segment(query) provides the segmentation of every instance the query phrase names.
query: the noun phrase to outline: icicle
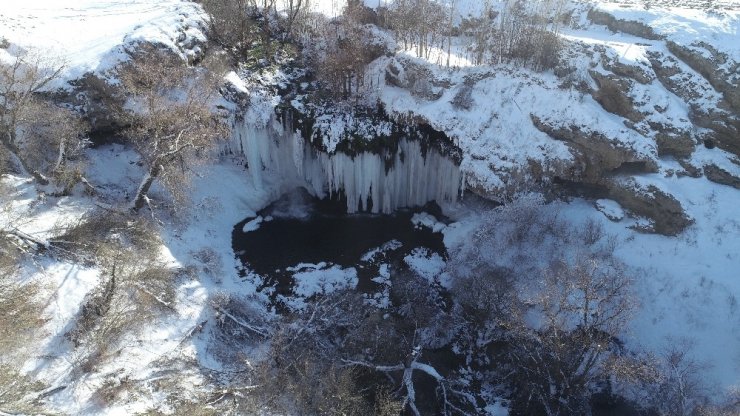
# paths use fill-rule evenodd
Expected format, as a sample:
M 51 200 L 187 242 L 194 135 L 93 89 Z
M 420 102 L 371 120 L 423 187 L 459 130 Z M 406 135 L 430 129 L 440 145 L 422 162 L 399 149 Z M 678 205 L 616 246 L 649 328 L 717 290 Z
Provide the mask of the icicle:
M 423 154 L 420 142 L 403 139 L 399 142 L 398 151 L 393 157 L 393 164 L 389 171 L 385 169 L 385 159 L 382 155 L 364 152 L 353 157 L 340 152 L 331 155 L 315 151 L 298 133 L 287 131 L 286 126 L 276 122 L 264 129 L 255 129 L 243 122 L 235 126 L 234 139 L 238 141 L 236 148 L 243 150 L 255 188 L 264 189 L 267 178 L 283 187 L 292 186 L 302 186 L 319 198 L 343 192 L 347 200 L 347 211 L 352 214 L 359 209 L 365 211 L 370 209 L 368 202 L 372 201 L 371 212 L 391 213 L 398 208 L 422 205 L 433 200 L 440 202 L 456 200 L 462 189 L 463 179 L 460 169 L 448 158 L 432 149 Z

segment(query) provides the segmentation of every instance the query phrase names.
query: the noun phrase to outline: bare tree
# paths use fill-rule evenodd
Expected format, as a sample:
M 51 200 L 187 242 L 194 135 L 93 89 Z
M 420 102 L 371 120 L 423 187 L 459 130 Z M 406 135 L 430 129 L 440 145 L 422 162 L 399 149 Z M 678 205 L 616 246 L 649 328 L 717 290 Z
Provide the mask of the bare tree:
M 79 163 L 74 164 L 69 161 L 75 161 L 79 162 L 89 142 L 86 134 L 89 128 L 78 113 L 73 110 L 39 99 L 29 101 L 22 122 L 19 127 L 25 140 L 20 150 L 26 162 L 30 167 L 46 176 L 52 176 L 54 180 L 62 189 L 63 194 L 69 193 L 72 186 L 81 181 L 86 182 L 82 176 L 82 170 Z
M 402 42 L 404 49 L 416 48 L 417 56 L 429 58 L 432 46 L 438 45 L 439 38 L 448 26 L 452 13 L 439 3 L 431 0 L 400 0 L 395 2 L 389 7 L 387 16 L 389 25 L 396 35 L 397 40 Z
M 224 48 L 234 48 L 239 55 L 246 55 L 252 46 L 252 42 L 257 38 L 257 32 L 258 28 L 250 13 L 253 1 L 251 0 L 203 0 L 203 6 L 210 16 L 211 37 L 221 44 Z
M 224 123 L 211 112 L 210 102 L 216 91 L 216 75 L 199 68 L 187 68 L 184 62 L 172 54 L 149 47 L 134 57 L 121 71 L 121 78 L 124 89 L 129 98 L 128 115 L 131 125 L 127 134 L 140 153 L 147 172 L 142 179 L 132 203 L 132 209 L 136 211 L 148 204 L 148 193 L 154 181 L 159 179 L 177 200 L 183 200 L 191 169 L 194 164 L 208 158 L 211 150 L 218 140 L 225 137 L 228 131 Z
M 292 36 L 293 30 L 295 24 L 299 19 L 302 13 L 305 13 L 305 9 L 307 5 L 308 0 L 284 0 L 284 8 L 286 15 L 285 33 L 284 40 Z
M 701 414 L 700 409 L 708 410 L 710 406 L 710 395 L 719 398 L 719 394 L 713 394 L 703 376 L 708 367 L 693 357 L 694 351 L 694 343 L 686 338 L 677 340 L 670 340 L 671 345 L 659 355 L 653 364 L 657 374 L 654 380 L 650 380 L 642 386 L 642 391 L 647 392 L 646 407 L 650 408 L 659 415 L 686 416 Z
M 44 386 L 31 377 L 21 373 L 19 363 L 23 363 L 28 357 L 29 352 L 26 348 L 38 333 L 44 322 L 43 305 L 39 298 L 42 287 L 37 281 L 23 283 L 21 279 L 22 262 L 27 253 L 25 242 L 14 234 L 6 231 L 5 223 L 11 216 L 9 201 L 9 190 L 0 183 L 0 215 L 5 221 L 0 222 L 0 352 L 0 413 L 37 413 L 43 410 L 34 401 Z
M 26 51 L 19 54 L 11 64 L 0 63 L 0 141 L 6 150 L 23 171 L 30 173 L 41 185 L 49 182 L 42 173 L 30 166 L 23 154 L 18 135 L 21 125 L 28 121 L 27 117 L 34 113 L 28 110 L 35 103 L 37 94 L 54 80 L 58 78 L 65 66 L 34 51 Z
M 565 262 L 553 265 L 544 274 L 533 291 L 535 295 L 523 298 L 524 305 L 529 305 L 522 314 L 511 321 L 511 347 L 507 356 L 518 373 L 514 376 L 520 394 L 538 398 L 535 402 L 522 401 L 528 413 L 541 406 L 547 415 L 562 415 L 586 412 L 593 382 L 607 375 L 608 366 L 606 358 L 617 353 L 615 339 L 624 329 L 634 308 L 629 281 L 618 264 L 601 263 L 580 256 L 572 265 Z

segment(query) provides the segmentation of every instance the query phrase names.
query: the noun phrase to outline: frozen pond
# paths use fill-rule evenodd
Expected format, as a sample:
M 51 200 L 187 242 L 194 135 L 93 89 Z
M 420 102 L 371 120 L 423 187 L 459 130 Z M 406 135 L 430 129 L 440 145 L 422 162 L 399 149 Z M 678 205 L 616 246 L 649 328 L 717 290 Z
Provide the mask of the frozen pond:
M 429 228 L 415 225 L 411 218 L 423 209 L 403 209 L 389 215 L 359 213 L 347 214 L 345 201 L 316 199 L 301 189 L 285 195 L 258 213 L 258 217 L 249 217 L 235 226 L 233 234 L 233 248 L 245 267 L 244 275 L 252 271 L 263 278 L 263 287 L 274 286 L 279 294 L 289 295 L 295 288 L 295 276 L 320 279 L 350 268 L 345 274 L 354 275 L 357 288 L 363 291 L 371 291 L 377 286 L 378 278 L 387 277 L 387 268 L 399 264 L 412 253 L 426 252 L 435 259 L 441 259 L 446 257 L 442 234 Z M 426 211 L 440 218 L 442 214 L 436 204 L 427 204 Z

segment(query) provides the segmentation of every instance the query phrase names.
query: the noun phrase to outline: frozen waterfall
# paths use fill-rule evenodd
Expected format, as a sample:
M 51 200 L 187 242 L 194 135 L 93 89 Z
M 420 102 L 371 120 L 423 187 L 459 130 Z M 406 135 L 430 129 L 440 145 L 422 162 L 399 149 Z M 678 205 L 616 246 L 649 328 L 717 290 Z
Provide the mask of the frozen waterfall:
M 459 167 L 450 159 L 434 149 L 428 149 L 424 155 L 419 141 L 401 139 L 396 153 L 383 155 L 369 152 L 363 152 L 353 156 L 339 152 L 329 154 L 315 150 L 312 146 L 307 145 L 299 133 L 285 130 L 279 122 L 273 120 L 266 128 L 255 128 L 244 122 L 235 123 L 233 143 L 247 161 L 249 171 L 256 187 L 263 188 L 267 178 L 278 178 L 280 185 L 305 187 L 309 192 L 321 198 L 343 192 L 347 198 L 347 212 L 367 211 L 389 213 L 398 208 L 424 205 L 430 201 L 454 201 L 461 189 L 462 176 Z M 386 159 L 391 162 L 387 170 Z

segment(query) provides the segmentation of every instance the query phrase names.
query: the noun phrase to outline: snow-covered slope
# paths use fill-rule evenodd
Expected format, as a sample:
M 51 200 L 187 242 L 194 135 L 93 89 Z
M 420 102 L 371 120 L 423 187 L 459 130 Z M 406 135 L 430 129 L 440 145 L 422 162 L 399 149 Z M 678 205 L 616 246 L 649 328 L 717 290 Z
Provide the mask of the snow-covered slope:
M 587 7 L 576 3 L 573 24 L 561 33 L 567 43 L 562 70 L 539 73 L 508 65 L 472 66 L 465 39 L 456 39 L 452 69 L 441 66 L 444 50 L 426 61 L 406 51 L 375 61 L 367 77 L 385 81 L 388 66 L 427 68 L 438 82 L 421 97 L 415 89 L 383 82 L 373 92 L 393 117 L 415 116 L 448 135 L 462 151 L 462 169 L 469 189 L 500 200 L 531 185 L 548 189 L 554 178 L 600 183 L 604 180 L 590 155 L 608 155 L 596 161 L 612 170 L 626 163 L 642 163 L 639 173 L 620 172 L 606 178 L 620 186 L 661 191 L 675 199 L 691 220 L 676 238 L 638 232 L 648 221 L 607 195 L 598 203 L 615 221 L 609 220 L 584 199 L 557 204 L 564 214 L 575 219 L 594 217 L 620 238 L 619 256 L 643 276 L 638 285 L 642 307 L 633 326 L 632 345 L 643 343 L 657 353 L 688 333 L 697 346 L 695 354 L 710 364 L 709 380 L 725 387 L 740 384 L 740 313 L 736 304 L 740 291 L 740 225 L 737 220 L 740 191 L 740 166 L 731 146 L 704 146 L 702 142 L 716 134 L 714 122 L 734 114 L 719 80 L 737 81 L 740 9 L 724 1 L 716 13 L 687 8 L 642 8 L 641 4 L 598 3 L 597 9 L 617 18 L 641 23 L 654 30 L 655 40 L 619 32 L 589 21 Z M 53 386 L 67 386 L 47 399 L 54 409 L 66 413 L 130 413 L 150 409 L 164 400 L 152 388 L 175 358 L 210 366 L 206 347 L 194 334 L 205 320 L 214 318 L 207 302 L 218 293 L 252 294 L 256 287 L 239 280 L 230 243 L 232 226 L 265 206 L 280 190 L 281 181 L 243 169 L 244 159 L 235 157 L 203 168 L 194 183 L 192 211 L 180 218 L 162 218 L 163 253 L 172 266 L 195 270 L 194 278 L 180 282 L 175 313 L 133 335 L 118 357 L 83 378 L 71 373 L 70 350 L 63 333 L 89 291 L 101 282 L 99 270 L 62 261 L 30 265 L 24 277 L 49 283 L 44 340 L 24 367 Z M 64 83 L 91 71 L 102 74 L 126 57 L 126 48 L 139 41 L 157 42 L 187 56 L 197 53 L 204 36 L 203 10 L 195 3 L 179 0 L 80 0 L 73 2 L 31 0 L 0 3 L 0 33 L 12 46 L 0 51 L 0 59 L 10 59 L 21 48 L 33 48 L 66 61 Z M 60 221 L 76 218 L 97 207 L 84 197 L 47 197 L 33 189 L 26 178 L 9 177 L 3 180 L 15 189 L 14 211 L 28 217 L 22 231 L 44 238 L 53 234 Z M 118 145 L 90 150 L 88 174 L 106 197 L 119 198 L 134 191 L 140 170 L 135 153 Z M 93 393 L 106 383 L 136 382 L 145 392 L 104 409 L 93 400 Z M 612 79 L 633 102 L 635 114 L 613 114 L 598 102 L 598 90 Z M 714 78 L 695 69 L 668 40 L 708 59 L 717 59 L 713 49 L 724 55 Z M 482 2 L 457 0 L 461 17 L 480 13 Z M 266 96 L 269 105 L 251 107 L 253 118 L 268 119 L 277 101 Z M 338 14 L 341 0 L 311 2 L 329 17 Z M 430 276 L 442 270 L 437 257 L 430 268 L 409 260 Z M 186 381 L 197 388 L 205 377 L 188 373 Z M 462 218 L 448 230 L 463 229 L 476 218 Z M 250 155 L 255 166 L 271 155 Z M 208 265 L 202 259 L 204 253 L 217 253 Z M 386 0 L 365 0 L 374 8 Z M 358 193 L 370 192 L 367 179 Z M 587 88 L 575 88 L 581 80 Z
M 103 73 L 127 57 L 126 48 L 143 41 L 161 44 L 186 56 L 199 53 L 198 44 L 205 41 L 205 15 L 201 7 L 194 3 L 182 0 L 134 0 L 128 1 L 106 0 L 83 0 L 67 1 L 45 0 L 29 0 L 25 1 L 4 1 L 0 6 L 0 37 L 23 49 L 33 49 L 49 58 L 65 65 L 66 70 L 62 81 L 75 79 L 87 72 Z M 60 82 L 51 87 L 63 87 L 64 83 Z

